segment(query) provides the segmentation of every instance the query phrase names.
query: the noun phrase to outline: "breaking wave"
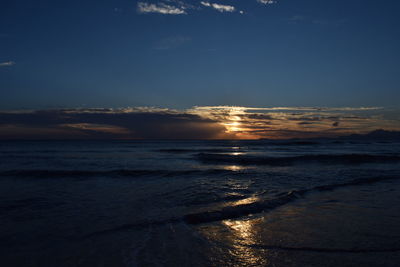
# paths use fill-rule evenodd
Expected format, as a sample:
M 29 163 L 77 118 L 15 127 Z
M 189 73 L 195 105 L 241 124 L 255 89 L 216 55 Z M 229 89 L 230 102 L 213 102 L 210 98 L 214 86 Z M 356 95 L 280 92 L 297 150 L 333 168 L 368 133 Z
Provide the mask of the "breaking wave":
M 184 220 L 190 224 L 198 224 L 237 218 L 270 210 L 285 205 L 304 196 L 305 194 L 318 191 L 326 191 L 333 190 L 337 188 L 361 185 L 365 185 L 390 180 L 399 179 L 399 176 L 388 176 L 384 177 L 376 177 L 361 179 L 355 179 L 346 183 L 342 183 L 318 186 L 307 189 L 297 190 L 279 194 L 276 199 L 270 199 L 251 203 L 225 207 L 216 211 L 209 211 L 185 215 Z

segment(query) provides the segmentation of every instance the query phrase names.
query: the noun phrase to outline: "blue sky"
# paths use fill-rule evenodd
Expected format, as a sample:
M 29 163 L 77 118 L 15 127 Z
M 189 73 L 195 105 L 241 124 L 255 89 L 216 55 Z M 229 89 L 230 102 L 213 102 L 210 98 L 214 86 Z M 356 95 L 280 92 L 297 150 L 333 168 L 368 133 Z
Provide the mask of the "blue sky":
M 191 1 L 187 0 L 129 1 L 122 0 L 108 1 L 49 1 L 8 0 L 1 3 L 0 14 L 0 109 L 46 109 L 51 108 L 153 106 L 184 109 L 194 106 L 230 105 L 259 107 L 274 106 L 373 106 L 396 107 L 400 98 L 400 22 L 399 17 L 400 5 L 399 1 L 341 0 L 334 1 L 306 0 L 266 1 L 246 0 Z

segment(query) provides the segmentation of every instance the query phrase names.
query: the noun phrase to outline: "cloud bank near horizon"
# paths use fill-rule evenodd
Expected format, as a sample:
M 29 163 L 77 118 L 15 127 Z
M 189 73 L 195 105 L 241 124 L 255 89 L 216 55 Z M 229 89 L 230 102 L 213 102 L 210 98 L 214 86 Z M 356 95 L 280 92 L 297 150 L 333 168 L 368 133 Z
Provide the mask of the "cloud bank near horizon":
M 0 112 L 0 139 L 254 139 L 265 138 L 278 139 L 324 137 L 333 137 L 355 133 L 366 133 L 377 129 L 394 130 L 400 130 L 400 116 L 386 116 L 384 109 L 375 107 L 347 108 L 287 107 L 254 108 L 240 107 L 216 106 L 218 107 L 195 107 L 185 110 L 144 107 L 113 109 L 102 108 L 92 109 L 68 109 L 21 111 L 6 111 Z

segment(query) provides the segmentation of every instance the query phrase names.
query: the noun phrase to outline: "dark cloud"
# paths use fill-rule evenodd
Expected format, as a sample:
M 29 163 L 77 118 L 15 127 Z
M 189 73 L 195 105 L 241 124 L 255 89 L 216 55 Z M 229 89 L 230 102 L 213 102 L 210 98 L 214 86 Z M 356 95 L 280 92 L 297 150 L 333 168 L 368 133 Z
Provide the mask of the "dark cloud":
M 271 115 L 267 114 L 254 113 L 252 114 L 243 114 L 239 116 L 245 119 L 262 120 L 272 120 L 274 119 Z
M 298 125 L 311 125 L 314 123 L 306 121 L 301 121 L 303 122 L 299 122 Z
M 324 118 L 318 117 L 310 117 L 303 116 L 299 117 L 288 117 L 287 120 L 296 121 L 304 121 L 315 122 L 320 121 Z
M 158 111 L 151 112 L 148 111 L 144 112 L 140 111 L 126 112 L 119 110 L 115 111 L 107 109 L 98 109 L 94 110 L 59 110 L 37 111 L 25 113 L 12 113 L 6 112 L 0 113 L 0 124 L 1 130 L 0 137 L 5 138 L 14 138 L 34 136 L 34 138 L 104 138 L 128 138 L 151 139 L 202 139 L 225 138 L 230 137 L 225 134 L 225 127 L 218 123 L 210 119 L 202 118 L 197 115 L 182 113 Z

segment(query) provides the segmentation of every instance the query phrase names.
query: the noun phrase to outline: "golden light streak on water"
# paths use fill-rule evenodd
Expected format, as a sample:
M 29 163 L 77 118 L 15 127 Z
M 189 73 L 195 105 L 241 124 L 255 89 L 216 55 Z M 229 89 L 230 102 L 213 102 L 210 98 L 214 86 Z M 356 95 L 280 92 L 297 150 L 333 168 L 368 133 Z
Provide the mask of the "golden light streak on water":
M 232 247 L 229 252 L 231 255 L 237 259 L 236 261 L 241 263 L 241 265 L 246 266 L 265 266 L 268 264 L 268 260 L 262 256 L 253 248 L 245 245 L 257 244 L 257 232 L 254 228 L 254 220 L 226 220 L 222 222 L 229 230 L 231 239 L 230 243 Z

